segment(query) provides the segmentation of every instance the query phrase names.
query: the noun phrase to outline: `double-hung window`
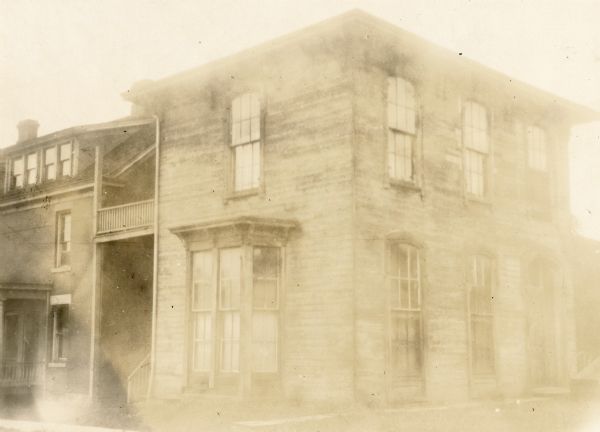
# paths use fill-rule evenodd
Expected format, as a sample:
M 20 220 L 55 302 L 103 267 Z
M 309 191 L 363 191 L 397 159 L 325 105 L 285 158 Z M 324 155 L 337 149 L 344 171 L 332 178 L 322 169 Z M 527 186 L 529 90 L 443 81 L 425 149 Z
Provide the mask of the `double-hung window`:
M 468 284 L 469 290 L 469 327 L 470 335 L 471 363 L 472 373 L 476 375 L 489 374 L 494 373 L 494 351 L 492 293 L 492 277 L 493 271 L 492 264 L 492 260 L 485 256 L 481 255 L 474 255 L 471 259 Z
M 489 187 L 488 180 L 489 146 L 487 114 L 485 108 L 478 104 L 473 102 L 467 102 L 464 107 L 463 116 L 463 137 L 466 191 L 468 194 L 479 197 L 484 197 L 488 192 Z
M 69 304 L 58 304 L 56 305 L 52 305 L 51 311 L 52 315 L 52 362 L 65 362 L 67 359 L 67 344 L 68 334 L 69 312 Z
M 23 156 L 13 159 L 12 163 L 11 184 L 11 188 L 22 188 L 24 185 L 24 157 Z
M 546 135 L 543 129 L 535 126 L 529 126 L 527 129 L 527 156 L 529 170 L 528 181 L 531 201 L 542 205 L 550 203 L 550 185 L 548 169 L 548 157 Z
M 33 185 L 37 182 L 38 164 L 38 153 L 29 153 L 26 158 L 26 169 L 27 185 Z
M 62 212 L 57 214 L 57 225 L 56 248 L 56 268 L 67 266 L 71 264 L 70 256 L 71 256 L 71 212 Z
M 44 180 L 56 180 L 56 147 L 51 147 L 44 150 Z
M 231 116 L 231 141 L 233 164 L 233 186 L 235 192 L 258 188 L 260 184 L 261 170 L 261 109 L 259 95 L 252 93 L 248 93 L 235 98 L 232 103 Z
M 409 82 L 399 77 L 389 77 L 388 82 L 387 104 L 388 128 L 388 148 L 387 155 L 388 175 L 391 180 L 397 180 L 409 182 L 414 182 L 416 178 L 415 171 L 415 163 L 416 157 L 415 153 L 416 117 L 416 102 L 414 86 Z
M 403 380 L 420 378 L 422 373 L 422 345 L 421 322 L 422 318 L 421 307 L 421 269 L 419 249 L 412 245 L 396 242 L 389 244 L 388 251 L 387 278 L 389 293 L 389 339 L 391 371 L 395 377 Z
M 280 263 L 280 249 L 275 247 L 253 247 L 253 306 L 252 329 L 252 358 L 253 372 L 278 372 L 278 325 Z
M 59 146 L 59 160 L 60 166 L 59 171 L 60 175 L 64 177 L 72 175 L 73 171 L 73 156 L 72 152 L 73 148 L 71 143 L 67 143 Z

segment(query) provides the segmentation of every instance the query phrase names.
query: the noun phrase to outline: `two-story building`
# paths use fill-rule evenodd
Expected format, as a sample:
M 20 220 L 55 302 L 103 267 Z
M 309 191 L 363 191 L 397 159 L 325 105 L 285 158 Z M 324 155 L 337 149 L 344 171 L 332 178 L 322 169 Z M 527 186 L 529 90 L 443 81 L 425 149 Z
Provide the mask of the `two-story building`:
M 125 392 L 122 388 L 128 376 L 149 353 L 153 286 L 154 174 L 155 122 L 153 118 L 132 116 L 107 123 L 79 126 L 42 136 L 37 136 L 38 124 L 32 120 L 20 121 L 18 143 L 2 150 L 2 175 L 0 189 L 0 391 L 7 392 L 32 389 L 50 395 L 80 396 L 84 399 L 94 393 L 109 400 Z
M 177 397 L 193 394 L 225 394 L 248 397 L 269 395 L 294 400 L 357 400 L 378 404 L 409 400 L 456 400 L 489 395 L 509 396 L 567 387 L 576 364 L 571 270 L 566 246 L 571 234 L 567 163 L 567 146 L 570 126 L 599 117 L 590 110 L 537 89 L 434 45 L 363 12 L 353 12 L 184 73 L 140 86 L 124 95 L 160 118 L 157 245 L 158 251 L 151 382 L 154 397 Z
M 487 396 L 515 396 L 548 389 L 566 389 L 576 366 L 573 289 L 568 247 L 571 235 L 566 147 L 571 125 L 599 118 L 595 113 L 447 51 L 362 12 L 352 12 L 238 54 L 162 80 L 137 85 L 124 95 L 149 117 L 133 117 L 99 125 L 71 129 L 43 137 L 31 135 L 4 151 L 4 194 L 0 200 L 1 265 L 4 364 L 35 363 L 47 375 L 63 375 L 61 390 L 102 397 L 127 384 L 131 399 L 144 396 L 179 398 L 197 395 L 282 398 L 293 401 L 358 401 L 370 404 L 455 400 Z

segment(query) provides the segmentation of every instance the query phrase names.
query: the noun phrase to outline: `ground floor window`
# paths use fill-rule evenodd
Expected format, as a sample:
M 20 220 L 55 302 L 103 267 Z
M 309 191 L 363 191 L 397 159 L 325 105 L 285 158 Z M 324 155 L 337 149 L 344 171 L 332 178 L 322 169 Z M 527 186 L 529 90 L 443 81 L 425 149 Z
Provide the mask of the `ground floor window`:
M 191 365 L 193 372 L 201 372 L 233 374 L 239 372 L 243 362 L 250 362 L 252 371 L 273 373 L 278 371 L 279 296 L 280 292 L 280 247 L 245 246 L 192 252 L 191 320 L 192 324 L 192 340 Z M 251 341 L 249 348 L 250 355 L 241 359 L 242 337 Z M 248 313 L 251 318 L 251 328 L 241 328 L 242 313 Z M 243 303 L 242 298 L 253 299 L 251 304 Z M 249 261 L 243 259 L 244 254 L 252 254 Z M 251 295 L 245 295 L 247 289 L 251 290 Z
M 493 374 L 495 369 L 494 352 L 492 293 L 493 278 L 492 277 L 493 271 L 492 260 L 486 256 L 476 255 L 471 258 L 469 277 L 469 316 L 471 363 L 472 371 L 474 375 Z
M 65 362 L 67 359 L 68 349 L 67 351 L 68 334 L 69 312 L 69 304 L 58 304 L 52 306 L 52 362 Z
M 387 277 L 389 293 L 389 333 L 390 365 L 394 376 L 405 379 L 421 377 L 423 365 L 422 356 L 421 274 L 419 249 L 409 244 L 391 243 L 388 249 Z

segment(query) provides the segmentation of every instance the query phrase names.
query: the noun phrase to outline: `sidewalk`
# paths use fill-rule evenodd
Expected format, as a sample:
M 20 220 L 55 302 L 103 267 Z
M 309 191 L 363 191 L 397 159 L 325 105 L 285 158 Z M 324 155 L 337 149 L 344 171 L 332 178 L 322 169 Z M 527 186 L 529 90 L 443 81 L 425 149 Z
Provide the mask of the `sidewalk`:
M 171 432 L 233 431 L 240 432 L 318 432 L 340 431 L 357 432 L 372 431 L 395 432 L 399 431 L 490 432 L 520 431 L 535 432 L 600 432 L 600 401 L 596 399 L 579 400 L 563 398 L 536 398 L 507 401 L 470 402 L 441 406 L 424 405 L 382 409 L 374 409 L 358 406 L 337 407 L 320 405 L 308 406 L 291 406 L 279 402 L 250 404 L 239 401 L 213 400 L 209 399 L 176 401 L 151 401 L 136 407 L 141 427 L 134 430 L 0 419 L 0 432 L 132 432 L 136 431 Z

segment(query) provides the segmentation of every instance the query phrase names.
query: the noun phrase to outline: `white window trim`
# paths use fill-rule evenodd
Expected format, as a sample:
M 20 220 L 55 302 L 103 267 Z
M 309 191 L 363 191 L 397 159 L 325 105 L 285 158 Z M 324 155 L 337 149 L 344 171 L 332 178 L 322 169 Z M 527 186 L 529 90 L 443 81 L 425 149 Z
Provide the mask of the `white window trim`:
M 55 312 L 55 306 L 66 306 L 70 309 L 71 299 L 71 294 L 63 294 L 61 295 L 54 295 L 50 296 L 50 301 L 52 317 L 52 329 L 51 352 L 51 360 L 48 365 L 50 367 L 66 367 L 66 364 L 68 357 L 58 357 L 57 351 L 58 347 L 57 336 L 57 318 Z M 68 335 L 68 323 L 66 327 Z M 63 345 L 65 342 L 63 339 Z
M 227 174 L 227 192 L 226 199 L 242 198 L 264 192 L 264 146 L 265 140 L 264 127 L 266 108 L 265 98 L 260 92 L 254 91 L 250 91 L 240 94 L 232 99 L 230 106 L 230 112 L 227 143 L 228 142 L 229 152 Z M 250 130 L 249 141 L 238 142 L 234 137 L 235 131 L 234 104 L 245 97 L 255 98 L 258 105 L 258 125 L 259 129 L 258 136 L 253 138 Z M 252 145 L 258 143 L 258 178 L 256 184 L 246 188 L 238 189 L 236 187 L 237 176 L 235 151 L 237 147 Z M 252 119 L 251 115 L 248 120 Z
M 492 195 L 493 185 L 493 145 L 491 137 L 492 119 L 491 115 L 487 107 L 475 100 L 467 99 L 460 102 L 461 139 L 462 157 L 463 170 L 462 177 L 463 190 L 465 198 L 469 201 L 482 202 L 480 203 L 490 204 Z M 466 132 L 466 117 L 468 104 L 469 105 L 483 109 L 486 123 L 485 136 L 485 148 L 467 145 Z M 470 150 L 483 156 L 483 195 L 473 193 L 469 191 L 469 180 L 467 169 L 468 164 L 467 159 Z
M 419 145 L 419 133 L 421 113 L 417 101 L 417 90 L 413 82 L 401 76 L 388 76 L 385 98 L 385 128 L 386 132 L 385 141 L 385 170 L 387 182 L 393 185 L 403 186 L 411 188 L 419 188 L 421 174 L 420 162 L 421 164 L 421 153 Z M 398 175 L 397 168 L 392 171 L 392 166 L 391 153 L 395 154 L 396 149 L 395 146 L 397 136 L 408 138 L 410 146 L 410 167 L 411 173 L 410 178 Z M 409 86 L 412 96 L 413 107 L 402 105 L 400 108 L 398 104 L 391 101 L 390 91 L 393 85 L 397 99 L 398 93 L 398 84 L 401 83 L 404 87 Z M 401 108 L 403 108 L 406 117 L 408 111 L 413 111 L 414 115 L 412 126 L 402 127 L 391 123 L 391 106 L 395 106 L 394 115 L 396 119 Z M 392 142 L 392 137 L 394 140 L 394 146 L 393 153 L 391 148 Z M 405 121 L 410 121 L 405 118 Z

